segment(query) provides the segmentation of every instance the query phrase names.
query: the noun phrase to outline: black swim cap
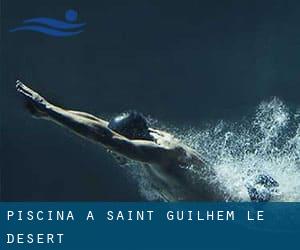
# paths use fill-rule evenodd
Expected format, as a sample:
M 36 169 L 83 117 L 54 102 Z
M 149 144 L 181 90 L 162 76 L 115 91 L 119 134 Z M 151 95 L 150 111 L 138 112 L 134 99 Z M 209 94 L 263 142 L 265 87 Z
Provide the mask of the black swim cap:
M 147 119 L 146 119 L 144 115 L 138 112 L 134 111 L 130 111 L 128 112 L 124 112 L 110 120 L 108 127 L 112 130 L 130 139 L 134 139 L 153 140 L 153 139 L 149 132 L 148 128 L 149 128 Z

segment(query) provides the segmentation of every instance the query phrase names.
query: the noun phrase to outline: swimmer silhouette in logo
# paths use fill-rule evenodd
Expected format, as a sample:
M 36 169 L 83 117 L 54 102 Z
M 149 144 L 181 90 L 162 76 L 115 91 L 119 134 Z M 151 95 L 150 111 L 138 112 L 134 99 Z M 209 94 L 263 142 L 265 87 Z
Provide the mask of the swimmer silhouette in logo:
M 78 20 L 78 15 L 77 11 L 70 9 L 65 12 L 65 20 L 61 20 L 45 17 L 41 17 L 29 19 L 24 20 L 22 26 L 17 27 L 10 30 L 10 32 L 25 31 L 32 31 L 42 33 L 50 36 L 59 37 L 64 37 L 73 36 L 79 34 L 83 32 L 83 28 L 85 25 L 85 23 L 74 23 Z
M 17 91 L 25 98 L 28 109 L 35 118 L 44 119 L 57 123 L 69 129 L 79 135 L 87 139 L 100 144 L 110 151 L 118 155 L 123 158 L 140 162 L 142 167 L 146 168 L 153 178 L 154 185 L 159 186 L 162 199 L 166 201 L 187 200 L 226 201 L 231 200 L 221 188 L 220 190 L 216 174 L 212 166 L 195 150 L 185 145 L 172 135 L 164 131 L 150 127 L 148 121 L 141 113 L 135 112 L 125 112 L 108 121 L 87 113 L 83 112 L 66 109 L 53 105 L 40 95 L 18 80 L 16 86 Z M 271 177 L 265 174 L 261 174 L 254 183 L 249 183 L 246 187 L 251 201 L 269 201 L 277 191 L 278 183 Z M 204 178 L 196 182 L 191 180 L 189 166 L 194 166 L 205 176 L 210 178 Z

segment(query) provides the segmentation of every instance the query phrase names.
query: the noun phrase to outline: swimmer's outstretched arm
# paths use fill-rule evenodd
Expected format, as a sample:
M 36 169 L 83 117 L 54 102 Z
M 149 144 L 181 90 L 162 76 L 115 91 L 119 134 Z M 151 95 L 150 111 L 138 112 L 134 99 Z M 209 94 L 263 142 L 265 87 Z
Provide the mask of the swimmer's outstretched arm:
M 151 141 L 139 140 L 130 140 L 123 136 L 116 133 L 108 128 L 108 122 L 90 114 L 82 112 L 63 109 L 50 103 L 44 98 L 19 81 L 17 81 L 16 90 L 25 97 L 26 101 L 30 104 L 32 109 L 37 113 L 37 117 L 53 121 L 68 128 L 83 137 L 91 140 L 100 143 L 111 150 L 121 154 L 131 159 L 149 163 L 154 163 L 161 164 L 165 161 L 169 160 L 170 156 L 173 156 L 172 149 L 162 147 Z

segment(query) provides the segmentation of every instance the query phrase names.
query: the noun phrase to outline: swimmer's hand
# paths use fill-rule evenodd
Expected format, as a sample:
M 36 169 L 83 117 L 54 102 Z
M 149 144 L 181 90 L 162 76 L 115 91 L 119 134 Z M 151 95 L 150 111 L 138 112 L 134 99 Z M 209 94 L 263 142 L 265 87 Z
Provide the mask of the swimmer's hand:
M 34 91 L 28 87 L 19 80 L 17 80 L 16 83 L 16 89 L 25 99 L 25 103 L 26 107 L 31 114 L 36 118 L 46 117 L 47 115 L 45 111 L 47 107 L 49 104 L 44 98 Z

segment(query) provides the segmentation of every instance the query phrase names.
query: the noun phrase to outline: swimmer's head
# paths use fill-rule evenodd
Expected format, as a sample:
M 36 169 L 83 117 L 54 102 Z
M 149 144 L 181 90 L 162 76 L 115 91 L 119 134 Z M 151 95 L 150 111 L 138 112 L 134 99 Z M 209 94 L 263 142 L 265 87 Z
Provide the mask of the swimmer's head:
M 152 136 L 150 135 L 148 122 L 144 115 L 135 111 L 128 111 L 130 112 L 125 112 L 118 115 L 112 119 L 110 121 L 108 125 L 109 128 L 114 131 L 130 139 L 132 139 L 153 140 Z

